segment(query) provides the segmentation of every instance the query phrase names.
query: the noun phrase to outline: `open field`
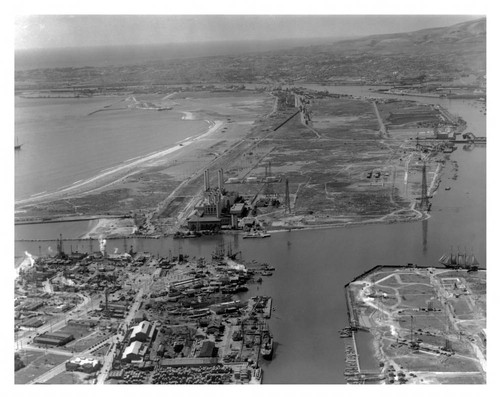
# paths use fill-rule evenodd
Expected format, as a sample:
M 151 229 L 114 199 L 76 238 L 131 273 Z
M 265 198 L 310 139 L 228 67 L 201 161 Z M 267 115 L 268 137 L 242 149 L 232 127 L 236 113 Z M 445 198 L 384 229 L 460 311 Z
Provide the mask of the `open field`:
M 43 374 L 52 368 L 62 363 L 68 359 L 68 356 L 51 353 L 45 351 L 24 350 L 19 353 L 22 360 L 27 366 L 15 372 L 15 384 L 26 384 Z
M 464 270 L 417 268 L 376 267 L 362 278 L 352 282 L 346 287 L 352 299 L 350 306 L 351 326 L 357 327 L 356 321 L 375 336 L 374 344 L 377 358 L 385 365 L 382 371 L 386 376 L 393 368 L 406 375 L 406 381 L 413 383 L 462 383 L 456 373 L 463 373 L 471 378 L 473 383 L 485 383 L 486 365 L 486 335 L 483 331 L 486 326 L 485 292 L 473 293 L 469 287 L 469 282 L 474 285 L 486 280 L 485 271 L 468 272 Z M 475 320 L 469 322 L 463 321 L 464 318 Z M 409 374 L 418 373 L 416 377 Z
M 66 385 L 71 384 L 88 384 L 92 382 L 91 375 L 84 373 L 75 371 L 69 372 L 65 371 L 55 376 L 44 383 L 45 384 L 55 385 L 62 384 Z
M 379 104 L 378 107 L 382 118 L 389 129 L 414 128 L 430 128 L 439 124 L 442 120 L 439 111 L 429 106 L 419 105 L 412 101 L 402 100 L 404 101 L 393 101 Z

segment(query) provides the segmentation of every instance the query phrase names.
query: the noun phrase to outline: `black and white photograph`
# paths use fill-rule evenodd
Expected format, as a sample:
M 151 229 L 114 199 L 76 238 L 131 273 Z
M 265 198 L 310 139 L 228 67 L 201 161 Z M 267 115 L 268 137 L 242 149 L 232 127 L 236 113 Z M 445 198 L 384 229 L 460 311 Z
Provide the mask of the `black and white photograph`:
M 325 12 L 203 12 L 120 13 L 119 7 L 106 13 L 18 12 L 13 18 L 12 122 L 3 133 L 12 164 L 13 230 L 14 280 L 6 276 L 7 316 L 13 316 L 14 359 L 13 390 L 24 385 L 80 386 L 88 393 L 107 391 L 90 385 L 113 385 L 113 392 L 127 391 L 125 385 L 381 385 L 406 385 L 487 385 L 487 333 L 496 334 L 487 318 L 487 139 L 487 16 L 484 10 L 457 14 L 449 2 L 448 12 L 421 13 Z M 348 386 L 351 393 L 362 392 L 355 386 Z

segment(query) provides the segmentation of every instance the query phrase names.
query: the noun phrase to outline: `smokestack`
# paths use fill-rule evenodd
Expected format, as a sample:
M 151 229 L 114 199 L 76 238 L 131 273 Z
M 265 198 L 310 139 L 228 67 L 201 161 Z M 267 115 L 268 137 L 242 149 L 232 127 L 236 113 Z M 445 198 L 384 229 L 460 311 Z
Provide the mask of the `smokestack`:
M 221 209 L 220 200 L 217 200 L 216 203 L 216 214 L 217 218 L 220 218 L 221 214 Z
M 223 175 L 223 170 L 222 168 L 218 170 L 218 185 L 221 195 L 224 186 Z
M 99 238 L 100 250 L 104 258 L 106 255 L 106 240 L 102 238 Z
M 204 173 L 204 183 L 205 191 L 208 191 L 210 188 L 209 175 L 209 171 L 207 168 Z

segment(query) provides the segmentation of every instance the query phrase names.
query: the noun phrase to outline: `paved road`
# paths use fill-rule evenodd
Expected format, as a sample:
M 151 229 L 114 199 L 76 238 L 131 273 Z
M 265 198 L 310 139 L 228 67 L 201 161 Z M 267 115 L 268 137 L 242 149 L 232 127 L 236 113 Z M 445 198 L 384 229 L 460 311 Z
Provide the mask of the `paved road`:
M 82 294 L 78 294 L 84 301 L 78 305 L 73 309 L 66 314 L 63 318 L 55 322 L 49 322 L 33 331 L 29 332 L 22 337 L 15 340 L 14 345 L 14 350 L 17 351 L 27 346 L 31 339 L 36 333 L 41 334 L 50 331 L 56 331 L 64 326 L 70 318 L 72 314 L 79 310 L 83 309 L 91 302 L 90 298 Z
M 92 357 L 91 352 L 98 349 L 108 342 L 112 342 L 114 335 L 104 340 L 97 345 L 90 348 L 82 352 L 73 355 L 72 353 L 70 358 L 64 362 L 48 371 L 36 378 L 27 384 L 44 383 L 66 370 L 66 362 L 72 358 L 77 356 L 80 357 Z
M 123 322 L 124 326 L 128 326 L 131 322 L 137 312 L 142 301 L 142 296 L 147 286 L 151 283 L 151 279 L 147 278 L 147 280 L 143 282 L 142 286 L 137 293 L 131 308 L 127 316 Z M 113 358 L 114 358 L 116 350 L 116 343 L 114 343 L 112 348 L 103 361 L 103 365 L 97 378 L 97 384 L 104 384 L 105 381 L 112 367 Z M 124 335 L 120 334 L 115 335 L 117 341 L 122 342 Z

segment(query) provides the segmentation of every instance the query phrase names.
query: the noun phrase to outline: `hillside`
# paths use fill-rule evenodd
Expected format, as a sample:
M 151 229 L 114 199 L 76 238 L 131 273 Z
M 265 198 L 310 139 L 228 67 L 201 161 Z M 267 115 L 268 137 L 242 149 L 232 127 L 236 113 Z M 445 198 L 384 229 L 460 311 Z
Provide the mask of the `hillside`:
M 370 36 L 358 39 L 263 52 L 190 58 L 148 61 L 135 65 L 122 65 L 118 64 L 99 67 L 74 67 L 16 71 L 16 89 L 60 87 L 62 81 L 71 81 L 88 86 L 116 85 L 120 86 L 160 84 L 255 83 L 271 84 L 278 83 L 298 83 L 303 82 L 341 84 L 387 84 L 419 82 L 450 82 L 466 77 L 474 84 L 483 84 L 486 71 L 486 18 L 445 27 L 428 29 L 413 32 Z

